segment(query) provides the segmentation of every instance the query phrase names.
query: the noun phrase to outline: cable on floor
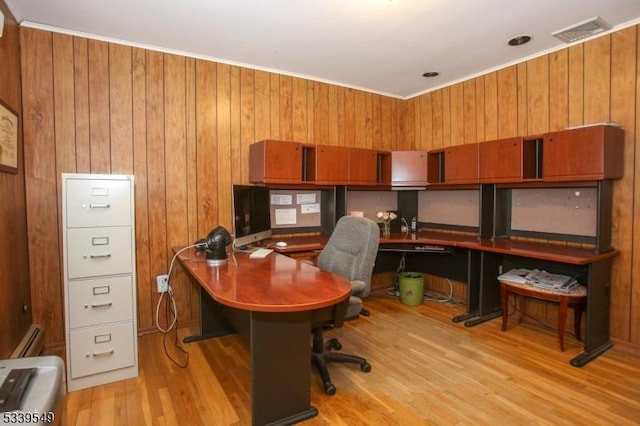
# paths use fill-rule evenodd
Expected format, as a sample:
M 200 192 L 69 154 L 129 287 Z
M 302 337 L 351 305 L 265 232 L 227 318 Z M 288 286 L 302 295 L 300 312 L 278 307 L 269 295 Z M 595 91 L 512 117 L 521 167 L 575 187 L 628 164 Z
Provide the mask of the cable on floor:
M 163 333 L 163 345 L 165 353 L 172 363 L 181 368 L 185 368 L 189 362 L 189 353 L 180 346 L 178 339 L 178 314 L 174 294 L 170 282 L 172 272 L 175 261 L 180 253 L 195 246 L 195 244 L 184 247 L 175 253 L 171 261 L 167 276 L 167 291 L 161 293 L 156 307 L 155 318 L 156 328 Z M 174 359 L 169 353 L 167 348 L 166 337 L 172 329 L 175 333 L 174 340 L 174 347 L 179 351 L 185 355 L 185 362 L 181 363 Z M 160 325 L 159 316 L 160 308 L 164 299 L 165 303 L 165 323 L 169 325 L 165 329 Z

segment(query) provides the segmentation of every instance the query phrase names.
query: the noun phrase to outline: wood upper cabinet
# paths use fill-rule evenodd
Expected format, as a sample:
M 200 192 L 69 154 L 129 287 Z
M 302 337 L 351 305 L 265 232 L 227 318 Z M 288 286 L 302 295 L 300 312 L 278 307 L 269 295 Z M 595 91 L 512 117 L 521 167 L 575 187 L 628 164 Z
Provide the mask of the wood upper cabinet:
M 427 167 L 427 161 L 428 155 L 427 151 L 392 151 L 391 156 L 391 182 L 392 186 L 426 186 L 428 182 Z
M 479 171 L 479 179 L 480 183 L 502 183 L 523 182 L 523 137 L 509 138 L 478 143 Z
M 316 184 L 323 184 L 334 185 L 347 184 L 349 180 L 349 148 L 341 146 L 329 146 L 319 145 L 314 148 L 315 171 L 315 175 L 314 179 Z
M 430 184 L 473 184 L 478 183 L 478 143 L 467 144 L 454 146 L 443 149 L 429 151 L 428 156 L 428 179 Z
M 349 148 L 349 176 L 348 185 L 364 185 L 368 186 L 377 185 L 389 185 L 391 182 L 391 157 L 389 152 L 386 152 L 363 148 Z
M 607 125 L 597 125 L 585 127 L 570 129 L 544 134 L 543 157 L 543 181 L 570 181 L 616 179 L 621 178 L 623 174 L 623 157 L 624 139 L 623 130 L 615 126 Z
M 251 182 L 258 183 L 288 183 L 290 184 L 303 183 L 303 146 L 301 143 L 275 140 L 264 140 L 250 144 L 249 151 L 249 178 Z

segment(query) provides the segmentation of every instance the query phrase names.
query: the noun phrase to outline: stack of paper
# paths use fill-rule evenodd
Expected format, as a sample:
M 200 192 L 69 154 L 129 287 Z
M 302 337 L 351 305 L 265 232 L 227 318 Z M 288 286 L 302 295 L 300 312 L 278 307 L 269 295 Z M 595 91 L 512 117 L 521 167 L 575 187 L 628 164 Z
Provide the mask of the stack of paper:
M 502 280 L 531 285 L 535 287 L 556 291 L 567 292 L 572 292 L 579 284 L 574 277 L 558 274 L 553 274 L 543 270 L 529 270 L 523 268 L 519 269 L 513 269 L 499 276 L 499 280 Z

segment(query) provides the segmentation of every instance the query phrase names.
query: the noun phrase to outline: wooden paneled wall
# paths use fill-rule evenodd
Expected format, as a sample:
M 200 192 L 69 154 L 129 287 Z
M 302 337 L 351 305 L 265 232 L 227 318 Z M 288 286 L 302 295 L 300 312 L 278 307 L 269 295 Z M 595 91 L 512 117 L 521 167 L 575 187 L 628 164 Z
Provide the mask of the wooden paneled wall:
M 269 138 L 327 144 L 390 149 L 402 148 L 406 112 L 404 101 L 360 91 L 297 78 L 50 32 L 26 28 L 21 30 L 25 116 L 28 227 L 30 239 L 31 281 L 35 296 L 34 315 L 52 329 L 46 338 L 49 345 L 60 345 L 64 340 L 64 320 L 61 245 L 60 174 L 64 172 L 135 174 L 135 182 L 139 327 L 142 332 L 153 330 L 157 299 L 155 276 L 167 273 L 172 256 L 172 247 L 181 247 L 192 243 L 218 224 L 232 229 L 231 188 L 233 183 L 248 183 L 248 146 L 254 141 Z M 171 280 L 176 296 L 181 325 L 198 317 L 197 293 L 177 269 Z
M 638 27 L 634 26 L 457 84 L 406 101 L 407 117 L 406 139 L 410 148 L 429 149 L 515 136 L 535 135 L 575 125 L 611 121 L 619 123 L 625 129 L 624 177 L 614 183 L 612 244 L 621 254 L 614 260 L 611 287 L 611 336 L 616 341 L 640 345 L 640 206 L 640 187 L 637 183 L 640 170 L 640 149 L 636 149 L 636 135 L 640 126 L 639 121 L 640 79 L 638 75 L 639 52 Z M 548 304 L 540 304 L 539 309 L 547 309 Z
M 0 171 L 0 294 L 2 298 L 2 307 L 0 311 L 0 359 L 5 359 L 11 354 L 27 331 L 32 321 L 32 311 L 29 281 L 28 244 L 26 217 L 25 180 L 25 169 L 23 165 L 23 134 L 18 132 L 18 169 L 16 174 Z M 0 99 L 22 118 L 20 71 L 19 31 L 15 20 L 4 2 L 0 0 L 0 9 L 4 16 L 4 27 L 0 43 Z
M 63 322 L 60 195 L 60 172 L 123 173 L 135 174 L 139 327 L 144 332 L 153 329 L 157 298 L 155 276 L 167 272 L 173 248 L 190 244 L 218 223 L 231 229 L 231 184 L 247 182 L 248 144 L 267 138 L 384 149 L 427 149 L 519 135 L 532 135 L 573 125 L 613 120 L 626 129 L 625 176 L 614 184 L 613 244 L 622 252 L 613 264 L 611 329 L 614 340 L 640 344 L 640 284 L 632 282 L 640 272 L 640 246 L 634 250 L 634 241 L 639 241 L 640 217 L 634 204 L 640 192 L 634 181 L 640 150 L 635 150 L 638 110 L 636 100 L 640 86 L 636 68 L 639 56 L 636 26 L 407 100 L 400 100 L 327 84 L 292 77 L 33 29 L 21 29 L 26 179 L 31 287 L 34 294 L 34 318 L 50 327 L 47 343 L 54 346 L 64 341 Z M 198 317 L 197 292 L 179 272 L 172 277 L 181 325 Z

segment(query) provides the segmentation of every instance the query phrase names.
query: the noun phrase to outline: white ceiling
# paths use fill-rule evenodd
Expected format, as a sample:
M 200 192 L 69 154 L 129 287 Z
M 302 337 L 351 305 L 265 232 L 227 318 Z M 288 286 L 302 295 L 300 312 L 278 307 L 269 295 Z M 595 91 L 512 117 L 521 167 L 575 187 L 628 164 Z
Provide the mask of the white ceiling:
M 180 0 L 4 0 L 21 25 L 95 38 L 322 81 L 404 99 L 565 46 L 550 33 L 598 16 L 616 29 L 640 22 L 640 0 Z M 518 47 L 507 46 L 508 39 L 522 33 L 532 36 L 532 42 Z M 429 79 L 421 76 L 425 71 L 438 71 L 440 76 Z

